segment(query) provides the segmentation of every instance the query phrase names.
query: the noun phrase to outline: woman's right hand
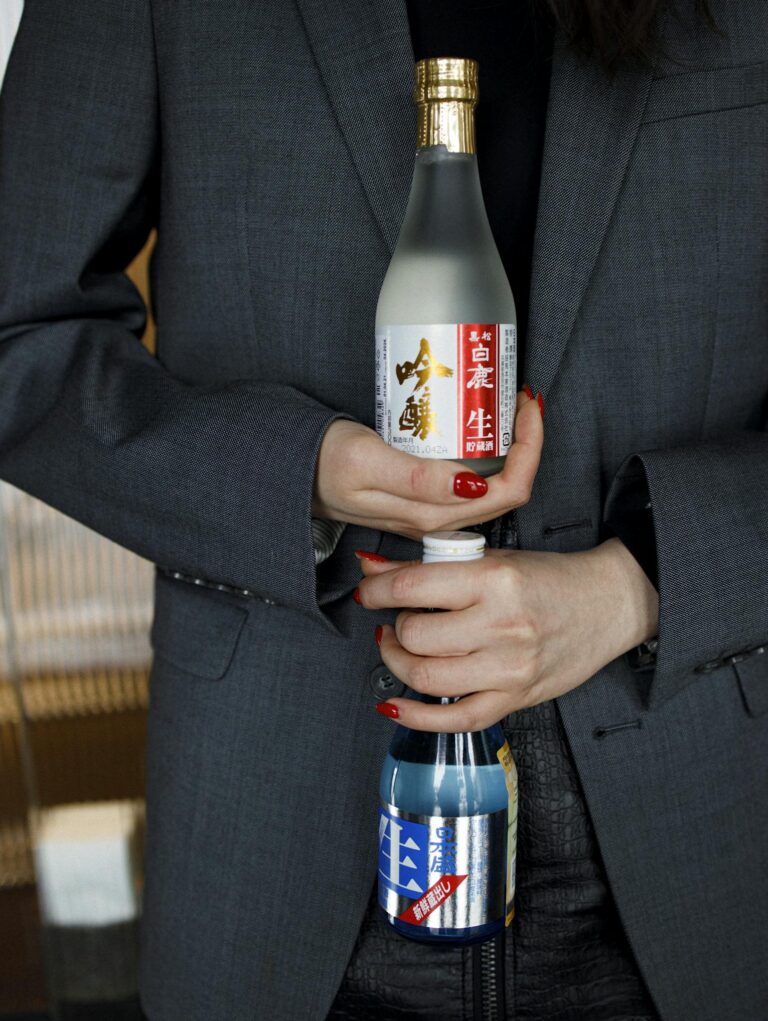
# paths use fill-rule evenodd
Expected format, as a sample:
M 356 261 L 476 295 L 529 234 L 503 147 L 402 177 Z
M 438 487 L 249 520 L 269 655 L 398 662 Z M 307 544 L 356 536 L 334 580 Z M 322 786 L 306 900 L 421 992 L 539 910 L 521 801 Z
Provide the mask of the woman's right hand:
M 502 471 L 486 480 L 455 461 L 426 459 L 398 451 L 385 444 L 378 434 L 362 424 L 340 419 L 329 425 L 322 442 L 317 465 L 312 512 L 315 517 L 332 519 L 398 534 L 418 541 L 430 531 L 459 529 L 491 519 L 528 502 L 538 467 L 543 443 L 543 411 L 539 402 L 521 391 L 517 396 L 514 442 L 508 452 Z

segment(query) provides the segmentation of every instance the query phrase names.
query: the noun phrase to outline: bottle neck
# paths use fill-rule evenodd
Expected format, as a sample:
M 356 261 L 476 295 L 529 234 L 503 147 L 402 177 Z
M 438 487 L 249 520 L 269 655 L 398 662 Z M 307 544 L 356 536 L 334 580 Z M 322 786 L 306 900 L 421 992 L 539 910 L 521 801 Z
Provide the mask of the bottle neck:
M 391 742 L 390 753 L 393 758 L 416 763 L 454 765 L 495 765 L 498 761 L 496 754 L 505 741 L 501 725 L 495 724 L 490 727 L 475 732 L 442 732 L 416 731 L 402 726 L 397 728 Z M 424 702 L 433 703 L 432 699 L 424 698 Z
M 440 100 L 422 101 L 417 104 L 418 129 L 417 138 L 417 149 L 440 145 L 444 145 L 449 152 L 471 154 L 476 154 L 475 139 L 474 110 L 475 103 L 467 100 Z
M 446 255 L 452 252 L 465 252 L 471 254 L 495 248 L 483 200 L 476 155 L 468 153 L 448 151 L 444 145 L 417 148 L 411 190 L 397 248 L 410 254 L 433 251 Z

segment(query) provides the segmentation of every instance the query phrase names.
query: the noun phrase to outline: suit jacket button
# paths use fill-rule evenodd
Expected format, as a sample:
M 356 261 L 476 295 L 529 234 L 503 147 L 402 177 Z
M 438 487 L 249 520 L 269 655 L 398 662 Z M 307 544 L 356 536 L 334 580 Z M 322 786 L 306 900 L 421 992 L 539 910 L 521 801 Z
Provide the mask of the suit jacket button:
M 384 663 L 381 663 L 372 669 L 369 675 L 369 684 L 373 692 L 379 700 L 385 700 L 392 697 L 399 697 L 406 689 L 406 685 L 398 678 L 394 675 Z

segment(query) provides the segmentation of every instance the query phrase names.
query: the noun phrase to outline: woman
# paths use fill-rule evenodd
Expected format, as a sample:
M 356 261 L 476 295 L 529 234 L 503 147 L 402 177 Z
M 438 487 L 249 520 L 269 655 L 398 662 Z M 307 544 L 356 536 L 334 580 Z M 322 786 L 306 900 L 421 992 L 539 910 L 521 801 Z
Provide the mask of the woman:
M 766 8 L 759 2 L 709 4 L 717 30 L 689 3 L 581 4 L 572 22 L 560 5 L 549 81 L 547 18 L 515 16 L 535 76 L 518 122 L 527 156 L 506 161 L 525 199 L 498 215 L 503 186 L 485 196 L 518 297 L 531 287 L 522 376 L 546 404 L 546 440 L 538 403 L 521 393 L 514 453 L 486 490 L 448 464 L 410 467 L 372 434 L 372 314 L 410 186 L 414 134 L 412 60 L 433 45 L 438 14 L 419 4 L 329 2 L 192 4 L 29 1 L 8 71 L 0 122 L 0 217 L 7 244 L 0 255 L 1 475 L 158 564 L 147 773 L 148 830 L 141 998 L 150 1021 L 274 1018 L 469 1016 L 472 994 L 469 956 L 440 959 L 391 937 L 367 908 L 375 878 L 375 785 L 392 724 L 373 708 L 383 700 L 406 726 L 465 729 L 503 718 L 519 763 L 521 791 L 518 906 L 506 949 L 509 1011 L 526 1018 L 751 1019 L 766 1013 L 768 982 L 762 927 L 768 904 L 762 859 L 768 824 L 766 614 L 766 105 Z M 423 578 L 417 539 L 424 529 L 483 522 L 498 551 L 454 586 L 444 571 Z M 157 359 L 139 345 L 145 310 L 120 272 L 156 223 Z M 467 695 L 453 707 L 382 698 L 389 669 L 416 688 Z M 490 81 L 504 81 L 488 20 L 509 16 L 478 2 L 465 24 L 487 27 L 466 44 L 488 50 Z M 347 524 L 316 571 L 310 516 Z M 655 660 L 635 671 L 623 654 L 659 632 Z M 445 655 L 447 641 L 474 664 L 471 676 Z M 448 608 L 424 625 L 409 605 Z M 409 564 L 355 559 L 355 549 Z

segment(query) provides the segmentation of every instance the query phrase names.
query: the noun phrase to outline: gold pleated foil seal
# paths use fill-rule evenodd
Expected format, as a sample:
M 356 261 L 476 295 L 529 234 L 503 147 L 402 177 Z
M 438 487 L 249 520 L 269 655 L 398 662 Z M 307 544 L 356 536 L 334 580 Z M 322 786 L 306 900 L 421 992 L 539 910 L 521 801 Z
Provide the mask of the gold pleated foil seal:
M 417 147 L 444 145 L 451 152 L 475 153 L 474 109 L 478 99 L 478 63 L 470 58 L 442 57 L 422 60 L 416 63 L 414 97 L 418 115 Z

